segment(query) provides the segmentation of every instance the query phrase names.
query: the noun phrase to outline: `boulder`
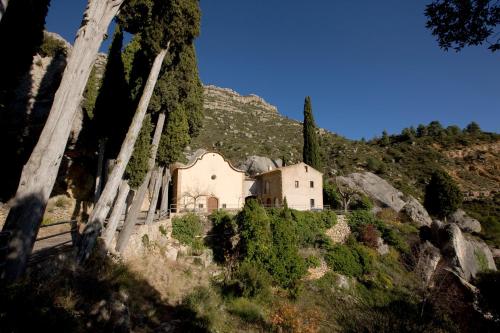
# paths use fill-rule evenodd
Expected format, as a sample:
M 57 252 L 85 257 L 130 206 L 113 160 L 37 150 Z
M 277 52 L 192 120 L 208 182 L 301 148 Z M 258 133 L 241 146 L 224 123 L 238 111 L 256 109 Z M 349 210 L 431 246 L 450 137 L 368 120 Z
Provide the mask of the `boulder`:
M 342 176 L 337 177 L 337 181 L 353 189 L 364 193 L 375 201 L 376 204 L 385 207 L 389 207 L 395 211 L 398 212 L 404 207 L 406 203 L 403 199 L 403 193 L 396 189 L 385 180 L 370 172 L 365 172 L 363 173 L 353 173 L 344 177 Z
M 419 252 L 418 259 L 417 263 L 415 267 L 415 273 L 419 276 L 427 287 L 430 283 L 433 275 L 441 258 L 442 258 L 440 250 L 434 246 L 428 241 L 427 241 L 419 245 Z
M 465 213 L 462 209 L 458 209 L 457 211 L 450 215 L 449 219 L 448 220 L 449 222 L 457 224 L 459 228 L 463 231 L 468 232 L 474 232 L 478 233 L 481 232 L 481 226 L 480 222 L 475 219 L 472 218 Z
M 405 218 L 419 226 L 429 226 L 432 224 L 432 220 L 425 208 L 420 203 L 420 202 L 413 197 L 410 196 L 409 199 L 403 207 L 400 212 Z
M 389 253 L 389 247 L 388 245 L 384 243 L 383 239 L 380 236 L 377 240 L 377 251 L 380 255 L 384 255 L 388 253 Z
M 496 270 L 494 259 L 490 249 L 483 241 L 465 237 L 461 230 L 457 225 L 452 223 L 446 225 L 439 231 L 437 240 L 440 245 L 442 253 L 451 266 L 454 267 L 458 274 L 468 281 L 476 276 L 479 272 L 487 270 Z
M 243 163 L 239 165 L 240 169 L 245 171 L 248 175 L 254 175 L 269 171 L 278 168 L 282 166 L 281 160 L 274 161 L 267 157 L 257 156 L 253 155 L 248 157 Z

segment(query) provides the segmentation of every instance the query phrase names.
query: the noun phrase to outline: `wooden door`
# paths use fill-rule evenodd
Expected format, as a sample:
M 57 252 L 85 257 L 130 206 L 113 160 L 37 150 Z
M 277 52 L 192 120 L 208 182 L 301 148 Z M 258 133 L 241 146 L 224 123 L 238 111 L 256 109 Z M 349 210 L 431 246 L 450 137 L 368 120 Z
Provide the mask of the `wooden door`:
M 218 209 L 219 203 L 218 199 L 215 197 L 209 197 L 207 200 L 207 209 L 208 213 L 212 213 L 213 211 Z

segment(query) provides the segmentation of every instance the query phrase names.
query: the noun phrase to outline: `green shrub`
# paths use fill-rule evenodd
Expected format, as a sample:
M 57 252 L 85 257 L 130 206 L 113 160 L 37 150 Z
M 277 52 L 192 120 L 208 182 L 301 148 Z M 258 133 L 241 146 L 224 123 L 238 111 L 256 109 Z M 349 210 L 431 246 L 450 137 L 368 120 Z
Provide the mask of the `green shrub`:
M 270 291 L 270 287 L 272 279 L 268 272 L 263 268 L 250 262 L 243 262 L 238 269 L 237 273 L 235 275 L 235 279 L 232 283 L 233 285 L 236 284 L 239 295 L 246 297 L 255 297 L 259 296 L 264 298 L 268 295 Z
M 331 268 L 335 271 L 348 276 L 353 276 L 357 277 L 362 275 L 363 271 L 363 268 L 358 257 L 357 253 L 353 251 L 345 245 L 339 244 L 332 247 L 325 255 L 325 260 L 330 268 Z
M 361 242 L 367 246 L 373 248 L 377 248 L 378 244 L 378 240 L 381 234 L 373 224 L 365 224 L 367 225 L 363 225 L 360 229 L 359 237 Z
M 208 217 L 212 222 L 213 226 L 212 231 L 212 237 L 208 239 L 208 244 L 213 251 L 214 259 L 217 263 L 224 263 L 235 255 L 235 249 L 233 243 L 234 238 L 237 233 L 237 225 L 235 219 L 224 210 L 217 210 Z
M 337 244 L 328 249 L 324 256 L 325 260 L 330 268 L 339 273 L 349 276 L 359 277 L 370 272 L 373 268 L 374 256 L 368 249 L 353 241 L 349 245 Z
M 295 288 L 297 282 L 306 274 L 306 268 L 304 260 L 298 253 L 298 236 L 292 223 L 293 222 L 282 217 L 275 217 L 272 221 L 272 226 L 273 246 L 272 250 L 273 254 L 270 260 L 269 267 L 269 271 L 273 277 L 273 279 L 283 287 L 289 289 Z
M 319 257 L 314 255 L 310 255 L 312 256 L 308 256 L 305 260 L 306 266 L 309 268 L 316 268 L 320 266 L 321 265 L 321 261 Z
M 54 57 L 60 55 L 66 55 L 67 53 L 66 47 L 64 43 L 64 42 L 61 41 L 51 36 L 45 34 L 42 45 L 40 46 L 39 53 L 42 57 Z
M 373 208 L 373 204 L 371 200 L 368 196 L 364 195 L 359 195 L 348 207 L 352 210 L 363 210 L 368 211 L 372 209 Z
M 357 233 L 359 232 L 361 227 L 365 225 L 371 224 L 377 226 L 377 227 L 381 224 L 379 220 L 377 220 L 371 212 L 364 210 L 360 210 L 352 212 L 348 215 L 347 222 L 353 232 Z
M 237 298 L 230 303 L 228 307 L 228 312 L 232 314 L 236 315 L 248 323 L 252 323 L 263 322 L 264 318 L 260 306 L 254 303 L 246 298 Z
M 162 225 L 160 225 L 159 228 L 160 234 L 164 236 L 167 236 L 167 229 Z
M 189 310 L 190 313 L 195 314 L 191 319 L 189 324 L 192 325 L 192 328 L 197 328 L 197 331 L 205 332 L 206 331 L 217 331 L 217 327 L 219 326 L 222 319 L 220 309 L 221 305 L 221 301 L 218 295 L 211 289 L 207 287 L 196 287 L 193 292 L 186 297 L 181 304 L 182 308 Z
M 203 231 L 203 227 L 198 216 L 194 214 L 190 213 L 179 217 L 174 217 L 172 221 L 172 236 L 183 244 L 191 246 L 194 244 L 196 239 L 201 237 Z

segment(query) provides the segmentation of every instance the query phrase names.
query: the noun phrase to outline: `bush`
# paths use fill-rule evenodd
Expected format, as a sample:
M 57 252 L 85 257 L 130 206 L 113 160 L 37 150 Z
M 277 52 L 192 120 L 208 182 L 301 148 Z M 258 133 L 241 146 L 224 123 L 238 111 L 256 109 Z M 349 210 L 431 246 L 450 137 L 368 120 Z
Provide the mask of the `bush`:
M 260 306 L 256 304 L 245 298 L 237 298 L 230 303 L 228 307 L 228 312 L 238 316 L 245 321 L 249 323 L 253 323 L 264 322 L 264 318 Z
M 323 186 L 323 204 L 326 205 L 330 206 L 331 209 L 338 209 L 342 208 L 342 204 L 339 193 L 334 185 L 328 182 L 325 182 Z
M 265 298 L 269 293 L 272 279 L 268 272 L 263 268 L 259 266 L 249 262 L 243 262 L 240 266 L 235 276 L 235 280 L 230 283 L 236 285 L 238 294 L 245 297 L 255 297 L 259 296 Z
M 42 57 L 55 57 L 61 55 L 65 55 L 67 54 L 67 50 L 65 44 L 61 41 L 53 37 L 46 34 L 45 34 L 42 45 L 40 46 L 39 53 Z
M 321 261 L 320 258 L 314 255 L 310 255 L 312 256 L 308 256 L 305 260 L 305 263 L 308 268 L 316 268 L 320 266 L 321 265 Z
M 375 218 L 373 214 L 368 211 L 364 210 L 358 210 L 360 211 L 355 211 L 348 215 L 347 222 L 352 231 L 356 233 L 359 233 L 361 227 L 365 225 L 371 224 L 377 226 L 377 227 L 382 223 Z
M 330 211 L 314 212 L 306 212 L 292 210 L 291 213 L 294 224 L 295 225 L 298 244 L 301 247 L 317 246 L 317 245 L 325 231 L 335 225 L 336 221 L 336 214 Z
M 348 246 L 340 244 L 336 244 L 325 255 L 324 257 L 329 267 L 330 267 L 335 271 L 345 275 L 349 276 L 360 277 L 363 273 L 363 268 L 360 262 L 359 256 L 356 252 L 351 250 Z
M 425 189 L 424 206 L 430 214 L 441 218 L 445 218 L 457 210 L 460 206 L 462 202 L 462 194 L 458 186 L 450 176 L 445 171 L 435 171 L 432 175 L 429 183 Z
M 191 213 L 178 217 L 174 217 L 172 221 L 172 236 L 183 244 L 189 246 L 193 246 L 197 238 L 201 237 L 203 231 L 203 227 L 199 218 L 197 215 Z
M 364 195 L 359 195 L 348 207 L 352 210 L 364 210 L 368 211 L 372 209 L 373 208 L 373 204 L 371 200 L 368 196 Z
M 359 237 L 360 241 L 367 246 L 373 248 L 377 248 L 378 246 L 378 240 L 380 237 L 380 233 L 377 229 L 373 224 L 366 224 L 361 227 Z
M 209 245 L 213 251 L 214 259 L 217 263 L 224 263 L 235 255 L 235 250 L 233 244 L 233 240 L 237 233 L 237 225 L 235 219 L 224 210 L 218 210 L 211 214 L 209 217 L 213 224 L 212 233 L 213 237 L 209 241 Z

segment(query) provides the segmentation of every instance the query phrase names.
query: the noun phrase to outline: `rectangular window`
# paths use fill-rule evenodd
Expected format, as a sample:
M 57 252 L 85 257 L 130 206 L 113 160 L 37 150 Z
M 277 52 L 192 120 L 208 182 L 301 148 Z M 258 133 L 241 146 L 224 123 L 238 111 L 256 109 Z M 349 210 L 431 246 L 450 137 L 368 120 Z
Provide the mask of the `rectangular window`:
M 265 184 L 264 192 L 265 194 L 269 194 L 270 190 L 270 185 L 269 181 L 266 181 Z
M 222 208 L 225 208 L 223 209 L 227 208 L 227 205 L 226 204 L 222 204 Z
M 314 208 L 315 206 L 315 200 L 314 199 L 310 199 L 310 208 Z
M 203 204 L 199 204 L 199 208 L 201 209 L 205 206 Z
M 308 166 L 305 166 L 305 171 L 308 172 Z
M 299 181 L 295 181 L 295 188 L 299 188 Z
M 310 188 L 314 188 L 314 181 L 310 181 Z

